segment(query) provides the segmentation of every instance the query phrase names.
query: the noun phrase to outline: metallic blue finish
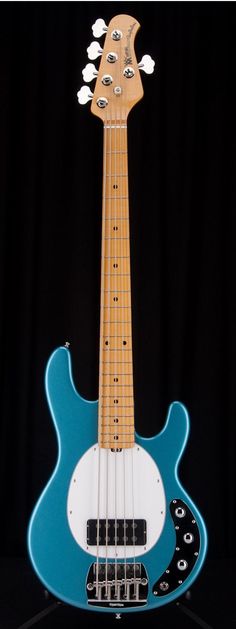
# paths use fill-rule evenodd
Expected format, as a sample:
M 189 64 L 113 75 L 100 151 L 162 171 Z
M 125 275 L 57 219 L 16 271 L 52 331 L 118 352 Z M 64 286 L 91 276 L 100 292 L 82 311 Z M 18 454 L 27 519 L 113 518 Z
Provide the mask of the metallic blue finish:
M 98 403 L 85 400 L 78 394 L 73 384 L 70 355 L 66 348 L 59 348 L 51 355 L 46 372 L 46 392 L 57 436 L 59 452 L 56 467 L 33 512 L 28 530 L 28 547 L 32 563 L 37 574 L 48 590 L 61 600 L 72 605 L 92 611 L 127 613 L 137 611 L 145 611 L 166 604 L 179 597 L 188 589 L 199 573 L 205 557 L 207 545 L 207 534 L 203 520 L 199 512 L 183 488 L 178 478 L 177 468 L 188 437 L 189 429 L 189 421 L 187 412 L 184 406 L 176 401 L 170 407 L 166 423 L 163 429 L 156 437 L 144 438 L 137 434 L 136 442 L 146 449 L 158 465 L 164 485 L 166 495 L 167 505 L 176 497 L 185 501 L 193 513 L 199 528 L 200 536 L 200 552 L 192 571 L 182 585 L 176 590 L 159 598 L 152 593 L 152 587 L 171 561 L 175 547 L 175 532 L 173 522 L 168 507 L 164 528 L 156 545 L 140 559 L 145 566 L 149 577 L 149 592 L 147 605 L 129 608 L 99 607 L 88 605 L 86 591 L 86 578 L 93 558 L 76 543 L 69 529 L 66 510 L 68 490 L 72 473 L 79 459 L 97 440 L 97 425 Z

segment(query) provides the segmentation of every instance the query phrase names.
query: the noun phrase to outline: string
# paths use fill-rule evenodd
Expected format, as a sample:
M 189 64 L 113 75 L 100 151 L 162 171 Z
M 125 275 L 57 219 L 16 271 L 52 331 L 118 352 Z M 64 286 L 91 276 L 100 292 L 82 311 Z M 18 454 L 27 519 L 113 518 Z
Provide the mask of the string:
M 96 596 L 98 599 L 99 589 L 98 583 L 99 571 L 99 558 L 100 516 L 100 507 L 101 469 L 101 452 L 100 441 L 102 433 L 103 423 L 102 412 L 103 376 L 103 371 L 102 367 L 103 353 L 104 331 L 104 298 L 105 268 L 105 248 L 106 202 L 106 152 L 107 154 L 106 130 L 104 126 L 104 136 L 103 159 L 104 170 L 103 183 L 103 203 L 102 214 L 103 212 L 102 221 L 102 253 L 101 276 L 101 292 L 100 315 L 100 342 L 99 365 L 99 372 L 100 376 L 99 387 L 99 424 L 98 447 L 98 486 L 97 509 L 97 523 L 96 546 L 97 544 L 96 553 Z
M 105 573 L 105 594 L 108 598 L 108 507 L 108 502 L 109 490 L 108 486 L 109 482 L 108 468 L 109 454 L 109 448 L 106 448 L 106 550 Z M 109 271 L 108 280 L 108 287 L 107 291 L 108 303 L 108 368 L 108 373 L 110 373 L 110 342 L 111 306 L 111 274 Z M 109 132 L 107 127 L 107 133 L 109 133 L 109 172 L 111 173 L 112 163 L 112 140 L 111 119 L 110 122 Z M 106 399 L 108 399 L 108 415 L 106 418 L 106 430 L 109 428 L 108 440 L 110 440 L 110 409 L 109 386 L 108 391 L 106 395 Z M 109 178 L 108 207 L 108 213 L 107 217 L 111 218 L 111 213 L 112 203 L 111 196 L 112 198 L 111 181 L 111 177 Z M 111 242 L 110 225 L 111 221 L 109 219 L 108 224 L 108 229 L 109 233 L 108 240 L 108 252 L 109 260 L 111 260 Z M 105 237 L 106 235 L 106 227 L 105 229 Z M 106 118 L 107 121 L 107 115 Z
M 135 540 L 136 534 L 135 528 L 134 505 L 134 459 L 133 455 L 135 444 L 131 449 L 131 472 L 132 510 L 132 530 L 133 552 L 133 563 L 134 585 L 134 593 L 136 593 L 136 551 Z M 130 301 L 130 350 L 132 350 L 132 318 L 131 295 L 131 269 L 129 263 L 129 277 Z M 129 206 L 128 201 L 129 197 L 128 182 L 128 137 L 127 139 L 127 144 L 126 148 L 127 152 L 127 180 L 126 184 L 127 198 L 127 218 L 129 218 L 128 214 L 129 212 Z M 134 415 L 133 380 L 133 369 L 131 369 L 132 374 L 131 375 L 132 389 L 131 387 L 132 395 L 132 405 L 133 403 L 132 411 Z M 127 221 L 127 236 L 130 236 L 129 221 Z M 129 252 L 129 262 L 130 260 L 130 250 Z
M 99 441 L 98 444 L 98 491 L 97 512 L 97 533 L 96 542 L 97 546 L 96 559 L 96 595 L 98 598 L 98 580 L 99 560 L 99 538 L 100 518 L 100 450 Z
M 126 448 L 123 448 L 123 495 L 124 503 L 123 507 L 124 509 L 124 580 L 125 584 L 124 588 L 125 596 L 127 596 L 127 564 L 126 541 L 126 464 Z M 120 177 L 121 184 L 120 197 L 121 195 L 120 208 L 120 214 L 122 206 L 122 216 L 124 211 L 123 204 L 126 208 L 126 199 L 123 199 L 125 190 L 124 181 L 124 171 L 125 153 L 123 153 L 123 147 L 122 110 L 120 113 L 120 153 L 120 173 L 123 177 Z M 125 320 L 125 310 L 123 307 L 122 313 L 121 337 L 122 349 L 122 363 L 123 367 L 122 370 L 125 375 L 125 352 L 123 342 L 125 335 L 125 329 L 126 325 Z M 121 277 L 122 303 L 124 307 L 125 297 L 123 273 Z M 123 419 L 122 424 L 122 433 L 123 441 L 127 440 L 125 434 L 127 429 L 126 426 L 126 420 Z M 126 401 L 125 394 L 126 374 L 123 378 L 122 395 L 122 399 Z M 121 240 L 123 252 L 124 253 L 125 240 Z M 121 236 L 123 237 L 123 227 L 121 230 Z M 126 409 L 124 406 L 125 416 L 126 414 Z M 121 221 L 121 226 L 125 223 Z M 121 271 L 124 271 L 123 267 Z M 125 229 L 124 233 L 126 233 Z
M 136 589 L 136 556 L 135 537 L 135 528 L 134 509 L 134 468 L 133 470 L 134 465 L 133 458 L 133 454 L 134 448 L 132 448 L 131 451 L 131 458 L 132 472 L 131 470 L 132 478 L 132 513 L 133 519 L 132 523 L 133 527 L 133 558 L 134 578 L 134 592 Z
M 117 218 L 117 167 L 117 115 L 115 112 L 115 119 L 114 142 L 114 176 L 115 174 L 114 181 L 115 189 L 114 202 L 114 225 L 116 228 Z M 117 448 L 115 448 L 115 596 L 118 597 L 117 590 L 117 527 L 117 473 L 116 475 L 117 467 Z M 114 254 L 115 264 L 117 264 L 117 230 L 115 230 L 114 250 Z M 117 348 L 118 336 L 116 331 L 116 335 L 114 335 L 115 343 L 115 353 L 114 351 L 115 358 L 115 362 L 117 361 Z M 117 282 L 116 271 L 115 274 L 115 297 L 117 294 Z M 119 420 L 116 424 L 118 435 L 120 435 L 119 428 Z M 120 402 L 117 391 L 117 386 L 115 386 L 116 396 Z M 115 372 L 117 369 L 117 365 L 115 364 Z M 118 316 L 116 314 L 116 321 L 118 320 Z M 120 412 L 118 418 L 120 420 Z

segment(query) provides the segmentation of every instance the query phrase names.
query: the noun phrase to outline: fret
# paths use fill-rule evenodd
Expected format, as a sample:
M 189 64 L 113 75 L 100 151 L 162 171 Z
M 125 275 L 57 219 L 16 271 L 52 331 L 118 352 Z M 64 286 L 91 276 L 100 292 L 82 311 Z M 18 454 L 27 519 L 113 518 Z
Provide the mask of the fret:
M 131 288 L 129 284 L 128 283 L 129 288 L 125 288 L 123 289 L 119 287 L 123 284 L 115 278 L 111 278 L 110 282 L 107 282 L 107 280 L 105 284 L 106 288 L 103 289 L 103 293 L 105 298 L 108 299 L 111 297 L 113 298 L 113 294 L 115 297 L 117 293 L 121 298 L 123 294 L 124 295 L 125 303 L 127 297 L 131 297 Z M 111 284 L 109 288 L 106 287 L 109 286 L 109 283 Z
M 102 395 L 101 397 L 108 399 L 106 398 L 110 397 L 112 400 L 114 397 L 114 395 Z M 122 401 L 125 397 L 129 397 L 133 398 L 135 396 L 131 395 L 122 395 Z M 119 404 L 116 405 L 119 406 Z M 102 409 L 102 406 L 101 407 Z
M 105 387 L 112 387 L 116 389 L 117 388 L 129 387 L 133 388 L 133 384 L 119 384 L 113 383 L 115 384 L 104 384 L 100 385 L 104 388 Z M 112 395 L 111 397 L 113 397 Z
M 126 418 L 133 419 L 133 414 L 131 415 L 124 415 L 120 417 Z M 116 416 L 114 415 L 104 415 L 104 418 L 111 417 L 109 418 L 113 418 Z
M 114 196 L 103 196 L 103 199 L 110 200 L 111 200 L 111 199 L 116 201 L 122 199 L 120 200 L 124 199 L 128 199 L 128 198 L 127 194 L 126 196 L 120 196 L 116 195 Z
M 109 306 L 103 306 L 103 308 L 110 309 L 118 309 L 129 308 L 130 310 L 130 306 L 113 306 L 107 305 Z
M 132 348 L 125 347 L 125 346 L 121 348 L 110 348 L 104 347 L 103 350 L 105 352 L 111 352 L 113 351 L 118 352 L 122 352 L 126 351 L 127 352 L 125 353 L 133 351 L 130 349 Z
M 116 321 L 116 320 L 119 316 L 123 318 L 126 314 L 128 318 L 129 312 L 126 312 L 128 311 L 124 309 L 123 313 L 115 310 L 116 309 L 112 309 L 109 313 L 109 309 L 105 309 L 103 313 L 103 317 L 101 319 L 101 325 L 107 325 L 107 327 L 110 323 L 112 325 L 113 323 L 118 324 L 118 323 L 122 325 L 122 321 Z M 123 323 L 127 323 L 125 320 Z
M 133 376 L 133 373 L 118 373 L 119 376 Z M 117 374 L 115 373 L 111 373 L 105 372 L 107 373 L 103 373 L 100 375 L 107 376 L 113 376 Z M 110 363 L 109 364 L 110 366 Z
M 116 217 L 119 216 L 118 212 L 121 212 L 128 217 L 128 203 L 127 201 L 128 197 L 124 196 L 115 196 L 110 189 L 107 190 L 107 194 L 103 197 L 103 200 L 108 200 L 109 202 L 104 208 L 104 215 L 108 216 L 111 212 L 115 212 Z M 119 203 L 116 202 L 119 201 Z
M 113 258 L 124 259 L 131 257 L 129 256 L 118 256 L 114 254 L 115 255 L 109 256 L 104 256 L 105 259 L 109 259 Z
M 101 397 L 106 399 L 106 401 L 109 396 L 112 400 L 114 397 L 114 395 L 101 395 Z M 128 397 L 131 398 L 129 397 L 133 398 L 135 396 L 131 395 L 122 395 L 122 399 L 121 397 L 122 401 L 123 399 Z M 115 405 L 118 406 L 119 406 L 119 401 L 118 399 L 118 404 Z M 112 407 L 113 409 L 113 404 Z M 102 406 L 101 407 L 102 409 Z
M 118 427 L 126 428 L 130 428 L 132 427 L 133 429 L 133 425 L 131 424 L 116 424 L 112 423 L 108 422 L 110 423 L 105 422 L 107 423 L 103 425 L 107 428 L 108 427 L 115 429 L 114 430 L 118 429 L 116 428 Z
M 119 410 L 121 410 L 126 409 L 124 410 L 130 409 L 132 408 L 134 412 L 134 404 L 130 405 L 126 405 L 120 406 L 118 410 L 117 409 L 117 414 L 119 414 Z M 102 411 L 101 409 L 101 416 L 103 413 L 103 410 L 114 408 L 113 405 L 109 405 L 102 404 L 101 407 Z M 116 415 L 115 413 L 113 417 L 116 417 Z M 131 416 L 132 418 L 133 414 L 133 412 Z M 103 416 L 106 417 L 106 415 Z
M 134 413 L 132 412 L 129 413 L 131 414 L 127 414 L 127 409 L 132 408 L 134 411 L 134 406 L 128 406 L 122 406 L 118 408 L 118 409 L 113 406 L 110 406 L 100 407 L 100 409 L 102 408 L 108 411 L 111 407 L 114 411 L 114 413 L 109 412 L 105 414 L 103 409 L 99 414 L 105 418 L 112 418 L 112 419 L 116 418 L 121 419 L 125 417 L 126 418 L 132 419 Z
M 115 339 L 119 338 L 123 339 L 123 334 L 109 334 L 109 337 L 112 338 L 117 338 Z M 132 335 L 130 334 L 126 334 L 125 337 L 128 338 L 132 338 Z M 103 336 L 105 339 L 108 335 L 107 334 L 103 334 Z
M 125 150 L 115 150 L 109 151 L 110 150 L 106 151 L 106 155 L 109 154 L 126 154 L 127 156 L 127 151 Z
M 131 322 L 132 321 L 126 320 L 128 321 L 122 321 L 118 320 L 120 321 L 115 321 L 109 322 L 105 321 L 102 323 L 106 324 L 111 323 L 111 325 L 116 324 L 121 324 L 119 325 L 125 324 L 129 324 L 130 326 Z
M 104 361 L 103 360 L 100 362 L 104 363 L 113 364 L 117 365 L 118 364 L 132 364 L 132 361 L 109 361 L 111 360 L 107 361 L 108 360 Z
M 100 435 L 102 435 L 102 438 L 107 436 L 112 437 L 114 436 L 114 440 L 116 436 L 121 436 L 122 438 L 124 437 L 128 437 L 128 436 L 133 438 L 133 431 L 131 432 L 123 432 L 119 435 L 117 435 L 117 432 L 113 431 L 112 433 L 111 429 L 109 432 L 104 432 L 103 430 L 100 431 Z M 119 441 L 119 439 L 116 440 Z
M 110 435 L 103 438 L 103 436 L 101 433 L 101 440 L 103 444 L 102 447 L 106 447 L 111 448 L 117 447 L 121 448 L 126 447 L 132 447 L 134 444 L 134 433 L 128 436 L 126 434 L 123 439 L 121 434 L 119 439 L 115 439 L 115 434 L 113 437 Z M 128 440 L 129 438 L 130 436 L 130 441 Z
M 122 216 L 117 215 L 117 214 L 113 216 L 107 216 L 107 214 L 104 218 L 105 221 L 117 220 L 121 221 L 125 220 L 123 221 L 129 221 L 129 218 L 128 213 L 127 211 L 127 215 L 122 217 Z M 119 208 L 116 209 L 119 210 Z M 108 212 L 107 213 L 108 215 Z
M 131 437 L 133 440 L 133 432 L 121 432 L 123 433 L 108 431 L 109 432 L 100 431 L 100 434 L 104 440 L 104 437 L 109 436 L 109 438 L 113 436 L 114 440 L 117 436 L 122 438 L 120 439 L 123 439 L 123 437 Z M 115 440 L 119 441 L 119 438 Z M 109 440 L 110 442 L 110 439 Z
M 115 447 L 116 444 L 117 448 L 123 447 L 122 448 L 122 449 L 127 448 L 125 449 L 130 449 L 134 447 L 135 443 L 133 438 L 133 441 L 129 443 L 129 442 L 118 441 L 118 442 L 111 443 L 111 441 L 108 442 L 104 441 L 104 445 L 103 443 L 101 446 L 102 447 L 106 447 L 105 443 L 106 445 L 107 443 L 107 448 L 111 449 Z M 102 443 L 102 441 L 100 442 Z

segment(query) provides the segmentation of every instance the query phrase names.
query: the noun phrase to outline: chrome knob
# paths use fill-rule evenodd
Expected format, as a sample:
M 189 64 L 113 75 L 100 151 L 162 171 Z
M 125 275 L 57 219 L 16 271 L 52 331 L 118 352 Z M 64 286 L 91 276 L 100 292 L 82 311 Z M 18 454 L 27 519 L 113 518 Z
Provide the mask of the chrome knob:
M 83 79 L 86 82 L 90 82 L 95 79 L 95 78 L 98 74 L 98 72 L 94 64 L 90 63 L 88 63 L 82 71 Z
M 100 56 L 102 55 L 103 50 L 100 46 L 98 42 L 94 41 L 93 41 L 87 49 L 88 57 L 90 60 L 94 60 Z
M 181 571 L 182 571 L 186 570 L 188 566 L 188 562 L 186 560 L 182 559 L 177 562 L 177 568 Z
M 189 533 L 184 534 L 183 538 L 185 543 L 189 544 L 193 542 L 194 540 L 194 536 L 193 534 L 188 532 Z
M 175 514 L 178 518 L 182 518 L 186 515 L 186 511 L 185 509 L 181 507 L 177 507 L 175 510 Z
M 167 591 L 169 588 L 169 584 L 167 582 L 163 581 L 164 582 L 161 582 L 159 586 L 162 591 Z
M 82 86 L 80 90 L 77 93 L 78 100 L 79 104 L 85 104 L 90 100 L 93 98 L 93 94 L 88 86 Z
M 151 57 L 151 56 L 146 54 L 146 55 L 143 56 L 141 60 L 138 64 L 139 69 L 143 70 L 146 74 L 152 74 L 154 71 L 155 62 Z
M 93 34 L 94 37 L 99 38 L 107 32 L 108 28 L 105 22 L 102 18 L 98 18 L 92 26 L 92 30 Z

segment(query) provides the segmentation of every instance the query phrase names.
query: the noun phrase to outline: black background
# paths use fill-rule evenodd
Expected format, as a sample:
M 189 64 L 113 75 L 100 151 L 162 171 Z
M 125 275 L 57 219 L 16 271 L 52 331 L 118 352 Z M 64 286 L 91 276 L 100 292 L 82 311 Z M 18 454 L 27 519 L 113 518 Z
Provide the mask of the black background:
M 133 343 L 137 431 L 148 437 L 163 428 L 169 404 L 176 398 L 186 404 L 191 418 L 191 433 L 180 471 L 182 482 L 204 516 L 209 534 L 208 562 L 221 562 L 235 558 L 235 512 L 236 382 L 235 281 L 236 121 L 235 75 L 236 52 L 234 3 L 210 2 L 102 2 L 0 3 L 1 146 L 0 151 L 1 193 L 0 278 L 1 304 L 0 324 L 1 346 L 1 482 L 2 530 L 0 554 L 4 557 L 25 557 L 27 525 L 31 511 L 55 464 L 57 445 L 44 394 L 44 371 L 50 352 L 70 340 L 75 384 L 84 397 L 96 399 L 98 386 L 99 301 L 102 161 L 102 123 L 90 113 L 89 106 L 78 106 L 76 93 L 82 83 L 81 71 L 87 62 L 86 48 L 93 39 L 90 27 L 97 17 L 103 17 L 107 23 L 117 13 L 130 13 L 142 24 L 135 45 L 138 60 L 147 52 L 156 60 L 155 73 L 149 76 L 143 74 L 144 97 L 132 111 L 129 121 L 129 154 L 133 316 Z

